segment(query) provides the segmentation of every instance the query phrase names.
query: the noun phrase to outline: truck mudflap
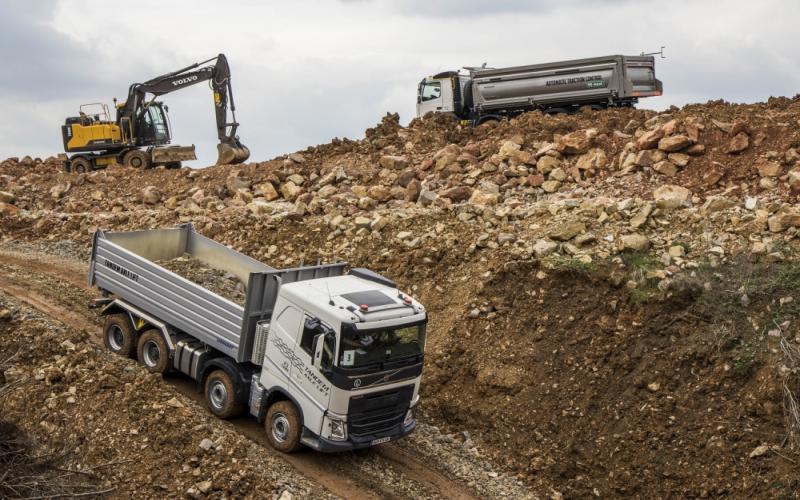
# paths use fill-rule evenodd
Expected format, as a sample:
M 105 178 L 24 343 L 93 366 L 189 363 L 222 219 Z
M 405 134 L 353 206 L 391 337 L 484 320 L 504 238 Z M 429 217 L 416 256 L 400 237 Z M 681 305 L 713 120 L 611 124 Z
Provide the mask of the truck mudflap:
M 194 144 L 191 146 L 177 146 L 155 147 L 152 151 L 152 161 L 154 164 L 196 160 L 197 158 Z
M 403 425 L 399 433 L 370 441 L 354 441 L 348 438 L 346 441 L 335 441 L 319 436 L 308 429 L 304 427 L 300 442 L 316 451 L 326 453 L 333 453 L 357 449 L 367 448 L 379 444 L 396 440 L 406 436 L 414 431 L 417 425 L 416 418 L 407 425 Z

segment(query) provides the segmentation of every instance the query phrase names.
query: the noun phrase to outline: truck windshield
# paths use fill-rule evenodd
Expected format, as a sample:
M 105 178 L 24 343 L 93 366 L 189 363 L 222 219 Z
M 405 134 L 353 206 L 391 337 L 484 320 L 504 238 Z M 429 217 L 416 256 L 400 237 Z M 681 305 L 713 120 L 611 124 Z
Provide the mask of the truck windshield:
M 342 329 L 339 366 L 345 368 L 361 368 L 371 365 L 379 366 L 388 362 L 403 360 L 413 361 L 423 353 L 425 338 L 425 322 L 411 325 L 404 325 L 388 328 L 360 330 L 351 327 Z

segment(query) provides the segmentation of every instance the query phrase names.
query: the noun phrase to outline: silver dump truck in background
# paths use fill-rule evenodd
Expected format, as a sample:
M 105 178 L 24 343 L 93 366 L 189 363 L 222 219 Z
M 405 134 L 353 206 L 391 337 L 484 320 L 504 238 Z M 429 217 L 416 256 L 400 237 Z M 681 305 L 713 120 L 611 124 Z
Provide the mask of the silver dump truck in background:
M 265 425 L 268 441 L 277 449 L 288 453 L 305 445 L 320 451 L 336 451 L 367 447 L 405 436 L 416 428 L 413 410 L 418 401 L 427 319 L 426 309 L 387 278 L 366 269 L 352 269 L 344 275 L 345 263 L 322 264 L 277 270 L 197 233 L 192 226 L 188 224 L 174 228 L 125 232 L 95 232 L 88 280 L 104 295 L 93 303 L 106 318 L 103 332 L 104 344 L 117 354 L 135 357 L 152 373 L 180 372 L 197 381 L 211 412 L 222 418 L 232 417 L 246 410 Z M 154 263 L 188 255 L 208 266 L 233 274 L 246 284 L 245 305 L 239 305 Z
M 459 119 L 476 125 L 488 120 L 495 120 L 536 109 L 551 113 L 575 111 L 584 105 L 598 109 L 619 106 L 633 106 L 640 97 L 660 96 L 663 90 L 662 82 L 655 78 L 655 60 L 653 56 L 633 56 L 613 55 L 609 56 L 505 68 L 465 68 L 469 72 L 447 71 L 424 79 L 419 83 L 417 99 L 417 116 L 421 117 L 430 112 L 450 113 Z

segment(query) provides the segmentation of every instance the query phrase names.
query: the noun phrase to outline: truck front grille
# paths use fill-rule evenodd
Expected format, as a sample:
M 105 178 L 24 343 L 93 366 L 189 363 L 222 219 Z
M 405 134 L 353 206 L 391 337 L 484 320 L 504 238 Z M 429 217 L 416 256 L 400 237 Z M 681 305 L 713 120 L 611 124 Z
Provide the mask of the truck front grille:
M 397 429 L 404 418 L 407 408 L 400 410 L 392 409 L 388 411 L 375 412 L 370 414 L 352 415 L 348 421 L 349 425 L 349 432 L 352 437 L 360 438 L 365 437 L 370 437 L 388 432 Z
M 348 431 L 351 437 L 356 440 L 363 439 L 374 439 L 398 431 L 408 409 L 413 395 L 414 385 L 409 385 L 403 387 L 352 397 L 350 401 L 348 416 Z

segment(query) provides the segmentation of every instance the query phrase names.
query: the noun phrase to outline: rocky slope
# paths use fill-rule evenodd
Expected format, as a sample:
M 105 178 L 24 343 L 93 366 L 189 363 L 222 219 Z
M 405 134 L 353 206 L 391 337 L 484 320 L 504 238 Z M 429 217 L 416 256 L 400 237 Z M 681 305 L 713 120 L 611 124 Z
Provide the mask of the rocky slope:
M 0 164 L 0 237 L 9 240 L 72 240 L 87 246 L 95 229 L 135 229 L 193 222 L 202 233 L 277 267 L 337 258 L 389 274 L 421 298 L 432 313 L 423 402 L 426 418 L 454 432 L 469 429 L 469 441 L 486 445 L 511 473 L 548 494 L 581 497 L 590 495 L 697 496 L 753 493 L 774 496 L 796 494 L 799 422 L 791 407 L 799 393 L 797 304 L 800 285 L 797 258 L 800 217 L 800 96 L 747 105 L 712 102 L 659 112 L 625 109 L 552 116 L 532 112 L 509 121 L 466 129 L 444 116 L 428 116 L 403 127 L 389 114 L 361 140 L 338 140 L 266 162 L 201 169 L 133 171 L 117 167 L 88 174 L 61 173 L 56 160 L 9 159 Z

